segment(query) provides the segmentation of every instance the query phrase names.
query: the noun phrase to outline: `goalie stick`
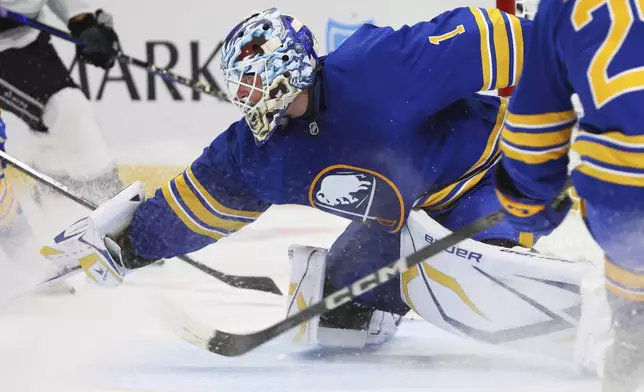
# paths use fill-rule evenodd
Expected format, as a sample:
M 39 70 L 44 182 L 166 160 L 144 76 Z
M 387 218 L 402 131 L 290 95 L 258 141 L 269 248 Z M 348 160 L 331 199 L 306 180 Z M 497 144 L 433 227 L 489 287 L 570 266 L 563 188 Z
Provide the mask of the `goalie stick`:
M 198 323 L 185 315 L 181 315 L 183 319 L 181 325 L 174 325 L 175 329 L 182 339 L 194 345 L 223 356 L 233 357 L 242 355 L 297 326 L 334 309 L 379 286 L 398 276 L 408 269 L 437 254 L 501 222 L 505 219 L 504 209 L 500 209 L 483 217 L 443 238 L 389 264 L 343 288 L 325 297 L 320 301 L 304 310 L 285 319 L 269 327 L 250 334 L 236 334 L 209 328 Z M 567 197 L 566 193 L 572 182 L 568 180 L 559 196 L 551 204 L 556 210 Z
M 175 74 L 167 69 L 158 67 L 154 65 L 127 55 L 119 51 L 115 57 L 126 63 L 131 64 L 144 69 L 148 72 L 155 74 L 167 80 L 189 87 L 194 90 L 207 94 L 223 101 L 229 102 L 227 96 L 216 84 L 213 86 L 205 84 L 200 81 L 186 78 L 182 76 Z M 16 22 L 50 34 L 83 47 L 88 45 L 79 39 L 72 36 L 66 32 L 49 25 L 45 24 L 21 14 L 7 9 L 0 6 L 0 18 L 6 18 Z M 215 53 L 220 49 L 221 43 L 215 51 Z
M 262 291 L 279 295 L 282 295 L 281 291 L 271 278 L 262 276 L 243 276 L 231 275 L 218 271 L 187 256 L 176 256 L 181 260 L 230 286 L 238 288 Z M 76 202 L 91 210 L 95 210 L 98 205 L 50 177 L 37 171 L 24 163 L 1 150 L 0 151 L 0 160 L 4 160 L 23 172 L 37 180 L 54 188 Z

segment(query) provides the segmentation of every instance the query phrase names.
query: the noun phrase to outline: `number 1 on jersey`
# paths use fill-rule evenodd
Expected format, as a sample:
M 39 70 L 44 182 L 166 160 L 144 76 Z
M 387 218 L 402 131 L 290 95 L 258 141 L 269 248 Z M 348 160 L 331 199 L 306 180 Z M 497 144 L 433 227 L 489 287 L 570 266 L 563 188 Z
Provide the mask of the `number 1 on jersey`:
M 428 37 L 431 44 L 438 45 L 443 41 L 447 40 L 465 32 L 464 26 L 462 25 L 458 25 L 455 29 L 449 32 L 442 35 L 436 36 L 430 36 Z
M 608 77 L 608 67 L 621 48 L 636 18 L 644 22 L 644 0 L 634 0 L 638 12 L 634 12 L 628 0 L 578 0 L 574 6 L 571 16 L 573 26 L 576 31 L 580 31 L 592 21 L 594 12 L 604 5 L 608 7 L 611 25 L 606 37 L 591 60 L 587 73 L 591 91 L 596 107 L 600 108 L 614 99 L 629 92 L 644 90 L 644 65 L 624 71 L 612 77 Z

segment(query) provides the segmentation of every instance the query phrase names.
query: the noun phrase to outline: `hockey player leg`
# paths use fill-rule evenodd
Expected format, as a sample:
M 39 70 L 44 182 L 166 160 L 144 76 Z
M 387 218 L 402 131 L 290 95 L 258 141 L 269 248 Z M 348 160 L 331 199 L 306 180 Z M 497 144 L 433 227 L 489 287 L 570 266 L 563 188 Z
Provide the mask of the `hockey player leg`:
M 114 160 L 103 139 L 91 106 L 89 102 L 80 90 L 76 88 L 65 88 L 52 95 L 45 107 L 43 114 L 43 122 L 47 127 L 49 131 L 35 133 L 38 152 L 34 158 L 34 166 L 57 178 L 61 182 L 72 188 L 77 189 L 88 198 L 102 202 L 119 192 L 123 187 Z
M 51 176 L 55 177 L 67 185 L 81 190 L 86 197 L 103 201 L 117 193 L 122 187 L 112 156 L 106 146 L 89 102 L 70 77 L 66 66 L 60 58 L 50 41 L 50 36 L 42 32 L 35 41 L 24 47 L 12 49 L 0 52 L 0 63 L 4 64 L 0 71 L 0 101 L 5 109 L 12 112 L 23 120 L 30 128 L 33 136 L 29 141 L 36 146 L 25 146 L 24 161 L 30 155 L 34 166 Z
M 633 392 L 644 386 L 644 260 L 642 256 L 644 249 L 641 237 L 644 211 L 616 211 L 587 204 L 585 209 L 587 223 L 592 235 L 606 253 L 604 271 L 608 303 L 610 307 L 612 319 L 612 338 L 605 356 L 603 372 L 603 390 L 607 392 Z
M 302 325 L 295 331 L 294 340 L 305 344 L 329 347 L 362 348 L 369 345 L 378 345 L 392 340 L 403 315 L 408 310 L 400 299 L 392 304 L 397 314 L 386 308 L 386 301 L 382 301 L 377 305 L 385 310 L 376 309 L 374 297 L 363 301 L 350 302 L 331 312 Z M 287 307 L 288 316 L 296 313 L 336 290 L 333 280 L 338 281 L 343 277 L 331 276 L 339 269 L 327 268 L 328 264 L 335 265 L 338 261 L 338 257 L 330 256 L 326 249 L 294 245 L 289 248 L 289 256 L 292 266 Z M 372 231 L 357 223 L 355 227 L 350 227 L 342 236 Z M 354 274 L 373 266 L 354 264 L 353 273 L 346 270 L 340 272 Z M 399 292 L 396 284 L 394 293 L 386 295 L 399 298 Z M 361 233 L 355 237 L 359 243 L 366 239 Z M 343 259 L 349 265 L 357 260 Z M 367 258 L 370 252 L 363 247 Z M 339 245 L 336 240 L 335 248 Z

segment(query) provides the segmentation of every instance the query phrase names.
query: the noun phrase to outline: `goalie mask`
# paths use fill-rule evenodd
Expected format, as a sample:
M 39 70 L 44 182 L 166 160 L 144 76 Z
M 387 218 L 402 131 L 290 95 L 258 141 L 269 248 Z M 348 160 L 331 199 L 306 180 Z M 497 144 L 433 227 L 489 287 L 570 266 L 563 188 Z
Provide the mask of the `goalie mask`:
M 221 67 L 228 97 L 233 104 L 241 109 L 258 145 L 265 143 L 275 130 L 284 116 L 289 105 L 301 91 L 313 85 L 317 57 L 314 46 L 315 42 L 311 31 L 297 19 L 280 13 L 277 9 L 273 8 L 252 15 L 235 27 L 226 38 L 222 51 Z

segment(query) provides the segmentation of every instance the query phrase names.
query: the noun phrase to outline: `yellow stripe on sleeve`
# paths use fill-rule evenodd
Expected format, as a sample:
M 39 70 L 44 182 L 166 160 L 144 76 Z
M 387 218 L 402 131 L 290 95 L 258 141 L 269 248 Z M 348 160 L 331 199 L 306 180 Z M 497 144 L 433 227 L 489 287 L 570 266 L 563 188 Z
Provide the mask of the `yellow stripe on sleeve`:
M 541 128 L 552 127 L 565 124 L 576 119 L 576 114 L 573 109 L 569 111 L 524 115 L 509 113 L 506 120 L 507 124 L 513 127 L 522 128 Z
M 588 156 L 597 162 L 584 161 L 574 169 L 586 175 L 610 183 L 629 186 L 644 187 L 644 173 L 637 173 L 627 170 L 620 170 L 620 168 L 644 170 L 644 152 L 628 151 L 619 148 L 637 148 L 644 149 L 644 135 L 630 136 L 615 131 L 601 134 L 593 134 L 582 130 L 571 148 L 583 158 Z M 609 165 L 613 167 L 606 167 L 601 164 Z
M 459 181 L 445 188 L 439 192 L 433 194 L 420 206 L 423 208 L 428 208 L 432 210 L 439 210 L 448 206 L 452 203 L 460 198 L 464 194 L 478 184 L 488 171 L 489 169 L 482 171 L 470 178 Z M 459 190 L 449 198 L 446 197 L 458 186 L 462 186 Z
M 431 195 L 421 206 L 422 208 L 431 207 L 438 209 L 443 208 L 447 206 L 465 192 L 475 186 L 488 170 L 484 170 L 473 177 L 465 179 L 454 183 Z M 488 138 L 485 149 L 477 161 L 463 176 L 467 176 L 472 174 L 485 165 L 497 159 L 501 151 L 498 147 L 498 138 L 501 131 L 507 108 L 508 102 L 508 98 L 501 98 L 501 102 L 497 116 L 496 124 Z M 471 181 L 453 197 L 446 201 L 445 199 L 454 189 L 466 181 Z
M 550 132 L 536 133 L 514 132 L 506 128 L 505 128 L 502 135 L 503 139 L 515 145 L 539 148 L 561 145 L 561 144 L 569 142 L 572 134 L 572 128 L 568 128 L 560 131 Z
M 644 187 L 644 175 L 630 174 L 620 171 L 603 168 L 592 164 L 588 162 L 584 162 L 573 169 L 590 177 L 594 177 L 605 182 L 621 185 L 640 187 Z
M 482 76 L 483 82 L 481 90 L 493 90 L 492 81 L 492 65 L 491 50 L 489 40 L 489 35 L 488 26 L 485 20 L 485 17 L 482 10 L 474 7 L 469 7 L 474 17 L 480 33 L 480 51 L 482 67 Z
M 502 11 L 498 9 L 489 9 L 487 10 L 493 29 L 493 36 L 496 66 L 496 84 L 493 88 L 498 89 L 508 87 L 510 83 L 510 49 L 508 32 L 505 25 L 505 21 L 502 15 Z
M 508 100 L 507 98 L 500 98 L 501 102 L 497 116 L 495 125 L 491 133 L 488 138 L 485 149 L 477 161 L 467 172 L 468 174 L 477 169 L 485 163 L 495 159 L 499 154 L 500 150 L 496 150 L 498 146 L 498 137 L 503 125 L 507 110 Z
M 559 159 L 567 154 L 569 150 L 569 146 L 568 144 L 564 146 L 547 150 L 535 152 L 518 149 L 505 143 L 502 140 L 501 145 L 501 149 L 505 157 L 515 160 L 523 162 L 527 164 L 541 164 L 553 160 Z
M 514 56 L 514 79 L 514 84 L 517 84 L 522 73 L 523 68 L 524 54 L 524 44 L 522 26 L 520 20 L 516 16 L 512 15 L 508 15 L 512 31 L 513 40 Z
M 215 210 L 224 214 L 234 217 L 250 218 L 255 219 L 259 217 L 263 212 L 245 211 L 229 208 L 221 204 L 210 195 L 209 193 L 197 179 L 190 167 L 186 170 L 186 174 L 195 187 L 196 187 L 204 198 L 204 199 L 208 201 Z
M 587 156 L 601 162 L 613 165 L 631 168 L 644 169 L 644 152 L 637 152 L 625 151 L 587 140 L 578 140 L 573 145 L 573 150 L 582 156 Z
M 624 134 L 618 131 L 614 131 L 597 134 L 591 133 L 582 129 L 579 134 L 582 136 L 587 136 L 589 137 L 627 147 L 640 148 L 644 148 L 644 135 L 638 135 L 632 136 Z
M 166 201 L 170 207 L 173 211 L 186 226 L 192 231 L 198 234 L 202 235 L 218 240 L 226 236 L 222 233 L 220 233 L 213 231 L 207 230 L 203 228 L 195 222 L 192 219 L 183 209 L 177 202 L 174 197 L 171 189 L 169 184 L 162 187 L 162 193 Z
M 211 226 L 229 231 L 236 231 L 247 225 L 247 222 L 243 222 L 231 220 L 223 219 L 215 215 L 203 205 L 196 194 L 190 189 L 185 180 L 184 176 L 181 175 L 175 178 L 175 185 L 182 200 L 194 215 L 205 224 Z

